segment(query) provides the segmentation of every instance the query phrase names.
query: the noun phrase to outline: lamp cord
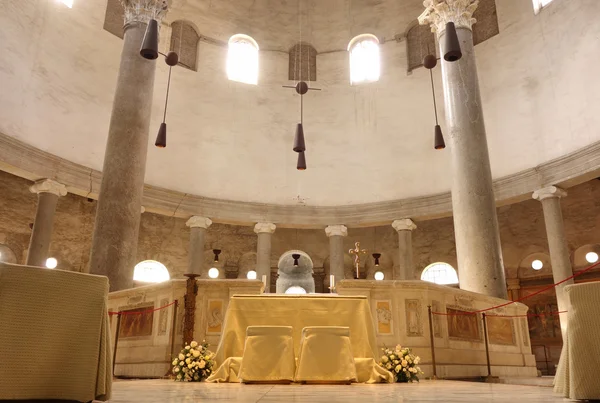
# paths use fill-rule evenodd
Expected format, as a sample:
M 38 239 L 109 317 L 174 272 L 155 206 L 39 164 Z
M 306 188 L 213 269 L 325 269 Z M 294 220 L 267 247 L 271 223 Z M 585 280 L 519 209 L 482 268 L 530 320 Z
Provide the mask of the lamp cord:
M 435 115 L 436 125 L 439 125 L 438 122 L 437 108 L 435 95 L 434 84 L 433 80 L 432 69 L 429 69 L 430 73 L 431 84 L 432 88 L 432 94 L 434 107 L 434 111 Z
M 167 106 L 168 102 L 169 93 L 170 85 L 171 74 L 172 66 L 169 66 L 168 84 L 167 87 L 166 95 L 164 112 L 163 119 L 163 123 L 165 123 L 166 119 Z

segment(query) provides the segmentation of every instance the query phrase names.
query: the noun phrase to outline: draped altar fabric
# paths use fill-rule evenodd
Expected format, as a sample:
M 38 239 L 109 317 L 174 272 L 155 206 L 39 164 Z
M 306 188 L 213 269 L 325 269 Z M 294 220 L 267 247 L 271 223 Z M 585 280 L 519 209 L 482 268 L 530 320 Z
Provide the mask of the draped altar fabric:
M 589 400 L 600 400 L 600 381 L 598 381 L 598 371 L 600 364 L 600 281 L 581 284 L 569 285 L 563 289 L 569 299 L 567 336 L 563 343 L 563 347 L 555 378 L 555 392 L 572 399 Z
M 291 295 L 271 294 L 273 295 L 235 295 L 231 298 L 224 322 L 222 335 L 216 353 L 217 370 L 208 380 L 214 382 L 237 382 L 239 367 L 243 353 L 246 331 L 247 326 L 263 325 L 276 326 L 291 326 L 293 330 L 294 354 L 298 357 L 302 331 L 306 326 L 344 326 L 350 328 L 350 338 L 359 382 L 373 383 L 380 382 L 393 382 L 393 375 L 376 363 L 377 348 L 371 312 L 367 298 L 363 296 Z
M 110 345 L 110 331 L 107 310 L 108 281 L 107 277 L 36 267 L 0 264 L 0 400 L 58 399 L 84 401 L 99 400 L 107 401 L 110 397 L 112 382 L 112 359 Z

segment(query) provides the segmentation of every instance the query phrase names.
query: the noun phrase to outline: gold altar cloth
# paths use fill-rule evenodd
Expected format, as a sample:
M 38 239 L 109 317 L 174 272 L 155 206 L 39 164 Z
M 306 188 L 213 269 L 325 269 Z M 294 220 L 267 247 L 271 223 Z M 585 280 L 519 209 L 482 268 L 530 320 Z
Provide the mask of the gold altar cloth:
M 311 295 L 286 295 L 280 294 L 266 295 L 234 295 L 231 299 L 226 313 L 221 337 L 215 356 L 218 368 L 208 380 L 214 382 L 238 382 L 239 363 L 243 354 L 247 326 L 265 325 L 276 326 L 289 326 L 293 327 L 294 353 L 298 358 L 302 329 L 308 326 L 344 326 L 350 328 L 350 338 L 357 371 L 358 382 L 374 383 L 379 382 L 393 382 L 393 374 L 376 364 L 377 348 L 371 312 L 367 298 L 363 296 Z

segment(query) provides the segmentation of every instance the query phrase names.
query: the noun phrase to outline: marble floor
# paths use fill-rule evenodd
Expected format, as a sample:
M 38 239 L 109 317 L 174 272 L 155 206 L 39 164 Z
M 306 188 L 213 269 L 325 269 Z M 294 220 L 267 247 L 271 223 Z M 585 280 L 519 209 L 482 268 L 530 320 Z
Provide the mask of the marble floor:
M 542 402 L 546 403 L 571 401 L 554 394 L 551 387 L 529 386 L 451 381 L 424 381 L 420 383 L 410 384 L 365 385 L 357 384 L 346 386 L 320 385 L 255 385 L 195 383 L 185 384 L 167 380 L 135 380 L 114 382 L 112 403 L 139 402 L 151 403 L 156 402 L 213 402 L 270 403 L 319 403 L 352 402 L 356 401 L 372 403 L 387 402 L 436 402 L 440 403 L 453 402 Z

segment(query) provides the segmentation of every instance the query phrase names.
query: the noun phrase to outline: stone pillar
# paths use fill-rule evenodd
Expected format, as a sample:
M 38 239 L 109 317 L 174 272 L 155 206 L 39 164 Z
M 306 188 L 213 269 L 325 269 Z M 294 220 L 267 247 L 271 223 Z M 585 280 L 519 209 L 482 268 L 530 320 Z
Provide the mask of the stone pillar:
M 419 18 L 420 25 L 429 25 L 436 34 L 443 55 L 443 45 L 445 41 L 445 27 L 447 22 L 454 22 L 462 52 L 462 58 L 455 62 L 441 61 L 441 67 L 444 92 L 446 125 L 446 140 L 451 157 L 452 201 L 460 288 L 499 298 L 507 298 L 507 293 L 494 195 L 482 105 L 479 88 L 473 43 L 472 24 L 476 21 L 471 17 L 478 4 L 478 0 L 424 0 L 426 9 Z
M 45 265 L 51 240 L 55 212 L 58 198 L 67 194 L 66 186 L 50 179 L 44 179 L 37 182 L 30 187 L 30 192 L 38 194 L 38 201 L 35 219 L 31 235 L 26 264 L 28 265 L 45 267 Z
M 554 282 L 557 283 L 573 275 L 569 252 L 566 239 L 560 203 L 560 198 L 567 195 L 566 191 L 554 186 L 550 186 L 535 191 L 532 195 L 534 199 L 539 200 L 542 204 L 544 218 L 552 268 Z M 565 311 L 569 309 L 568 300 L 564 292 L 564 286 L 575 283 L 572 279 L 556 287 L 557 304 L 559 311 Z M 567 314 L 559 314 L 562 334 L 564 339 L 567 326 Z
M 264 292 L 269 294 L 271 283 L 271 236 L 275 231 L 276 225 L 272 223 L 257 223 L 254 228 L 254 232 L 258 235 L 257 250 L 257 266 L 256 264 L 257 279 L 262 281 L 262 276 L 266 275 L 266 284 Z
M 204 242 L 206 230 L 213 223 L 209 218 L 198 216 L 193 216 L 185 223 L 190 229 L 190 243 L 189 250 L 188 273 L 197 275 L 203 278 L 207 278 L 207 274 L 203 270 L 204 260 L 205 240 Z
M 133 272 L 137 257 L 137 248 L 148 142 L 148 136 L 153 93 L 156 62 L 144 59 L 140 54 L 140 49 L 149 19 L 154 18 L 160 22 L 166 13 L 168 0 L 121 0 L 125 10 L 124 38 L 119 71 L 110 122 L 92 243 L 89 268 L 91 273 L 109 276 L 111 291 L 131 288 L 133 284 Z
M 330 252 L 330 270 L 329 274 L 335 276 L 335 282 L 345 279 L 344 260 L 344 255 L 343 238 L 348 235 L 347 227 L 343 225 L 330 225 L 324 230 L 328 238 L 329 236 Z M 327 275 L 325 281 L 326 286 L 329 286 L 329 278 Z
M 415 278 L 413 259 L 412 242 L 412 230 L 417 228 L 413 221 L 407 218 L 406 219 L 396 220 L 392 224 L 393 228 L 398 232 L 399 242 L 399 258 L 397 266 L 395 266 L 393 274 L 393 280 L 414 280 Z

